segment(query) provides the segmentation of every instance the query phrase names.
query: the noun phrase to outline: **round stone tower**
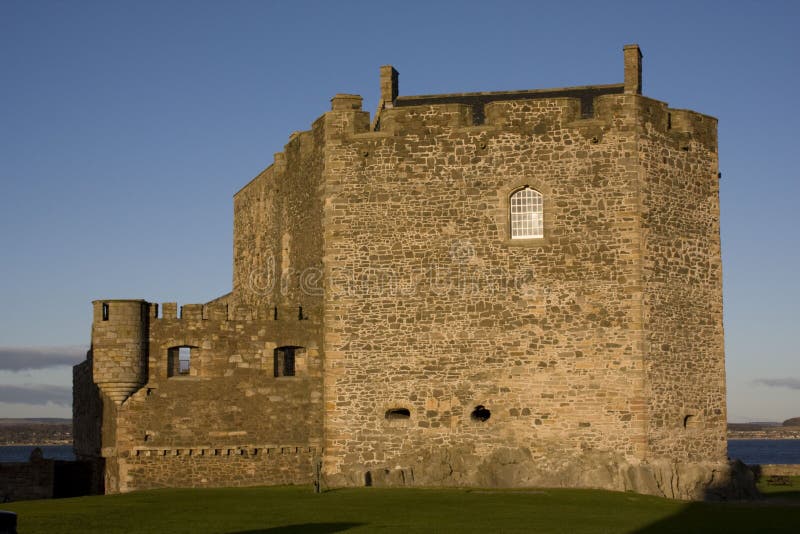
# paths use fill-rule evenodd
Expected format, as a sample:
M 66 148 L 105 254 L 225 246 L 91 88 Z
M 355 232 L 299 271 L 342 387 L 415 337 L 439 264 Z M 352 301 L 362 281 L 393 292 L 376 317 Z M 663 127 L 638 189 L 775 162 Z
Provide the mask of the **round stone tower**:
M 143 300 L 99 300 L 93 302 L 92 357 L 93 378 L 99 389 L 118 405 L 143 386 L 147 381 L 147 361 L 149 320 L 148 313 L 150 304 Z

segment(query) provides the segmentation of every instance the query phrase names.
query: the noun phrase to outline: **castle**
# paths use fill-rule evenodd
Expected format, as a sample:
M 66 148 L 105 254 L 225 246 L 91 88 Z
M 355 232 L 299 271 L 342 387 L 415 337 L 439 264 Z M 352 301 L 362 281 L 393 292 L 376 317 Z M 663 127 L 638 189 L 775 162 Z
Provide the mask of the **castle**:
M 523 487 L 530 486 L 596 487 L 691 499 L 701 498 L 727 478 L 725 393 L 716 119 L 642 96 L 641 53 L 637 45 L 624 46 L 624 83 L 555 89 L 414 96 L 399 96 L 397 70 L 381 66 L 379 108 L 371 121 L 359 95 L 339 94 L 310 130 L 294 133 L 275 161 L 234 196 L 234 271 L 232 292 L 205 304 L 150 303 L 143 300 L 95 300 L 91 351 L 74 370 L 75 451 L 79 459 L 95 461 L 107 493 L 151 488 L 288 484 Z

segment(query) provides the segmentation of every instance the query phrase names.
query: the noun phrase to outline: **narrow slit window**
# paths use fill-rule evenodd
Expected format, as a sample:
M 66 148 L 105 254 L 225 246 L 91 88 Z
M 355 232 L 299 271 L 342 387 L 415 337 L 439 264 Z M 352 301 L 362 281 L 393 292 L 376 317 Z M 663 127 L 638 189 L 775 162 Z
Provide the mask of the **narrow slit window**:
M 109 319 L 109 307 L 108 303 L 102 303 L 102 320 L 104 321 L 108 321 Z
M 526 186 L 514 192 L 510 198 L 510 226 L 512 239 L 518 239 L 543 238 L 543 195 L 539 192 Z

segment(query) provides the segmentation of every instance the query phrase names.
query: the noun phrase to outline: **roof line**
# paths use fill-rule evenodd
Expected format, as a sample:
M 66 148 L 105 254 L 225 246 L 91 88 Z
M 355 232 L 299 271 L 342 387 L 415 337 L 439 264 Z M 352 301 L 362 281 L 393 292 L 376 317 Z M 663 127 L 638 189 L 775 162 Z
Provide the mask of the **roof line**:
M 624 84 L 619 83 L 617 84 L 594 85 L 563 87 L 559 88 L 541 89 L 502 91 L 458 93 L 450 93 L 419 95 L 400 96 L 396 97 L 398 101 L 408 101 L 446 97 L 469 97 L 492 96 L 517 95 L 533 95 L 545 93 L 581 91 L 606 90 L 624 89 Z

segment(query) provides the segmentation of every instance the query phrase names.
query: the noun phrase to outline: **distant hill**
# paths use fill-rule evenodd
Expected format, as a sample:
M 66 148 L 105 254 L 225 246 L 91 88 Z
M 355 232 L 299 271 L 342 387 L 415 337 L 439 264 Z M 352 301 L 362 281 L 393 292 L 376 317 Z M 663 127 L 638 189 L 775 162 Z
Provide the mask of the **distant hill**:
M 72 420 L 64 418 L 2 418 L 0 422 L 0 445 L 63 445 L 72 443 Z
M 44 424 L 72 424 L 72 418 L 0 418 L 0 425 L 21 425 Z
M 746 423 L 728 423 L 727 427 L 729 431 L 746 431 L 765 430 L 777 428 L 780 428 L 781 423 L 777 422 L 750 422 Z
M 734 439 L 800 439 L 800 418 L 787 419 L 784 423 L 774 422 L 727 423 L 727 436 L 729 440 Z

